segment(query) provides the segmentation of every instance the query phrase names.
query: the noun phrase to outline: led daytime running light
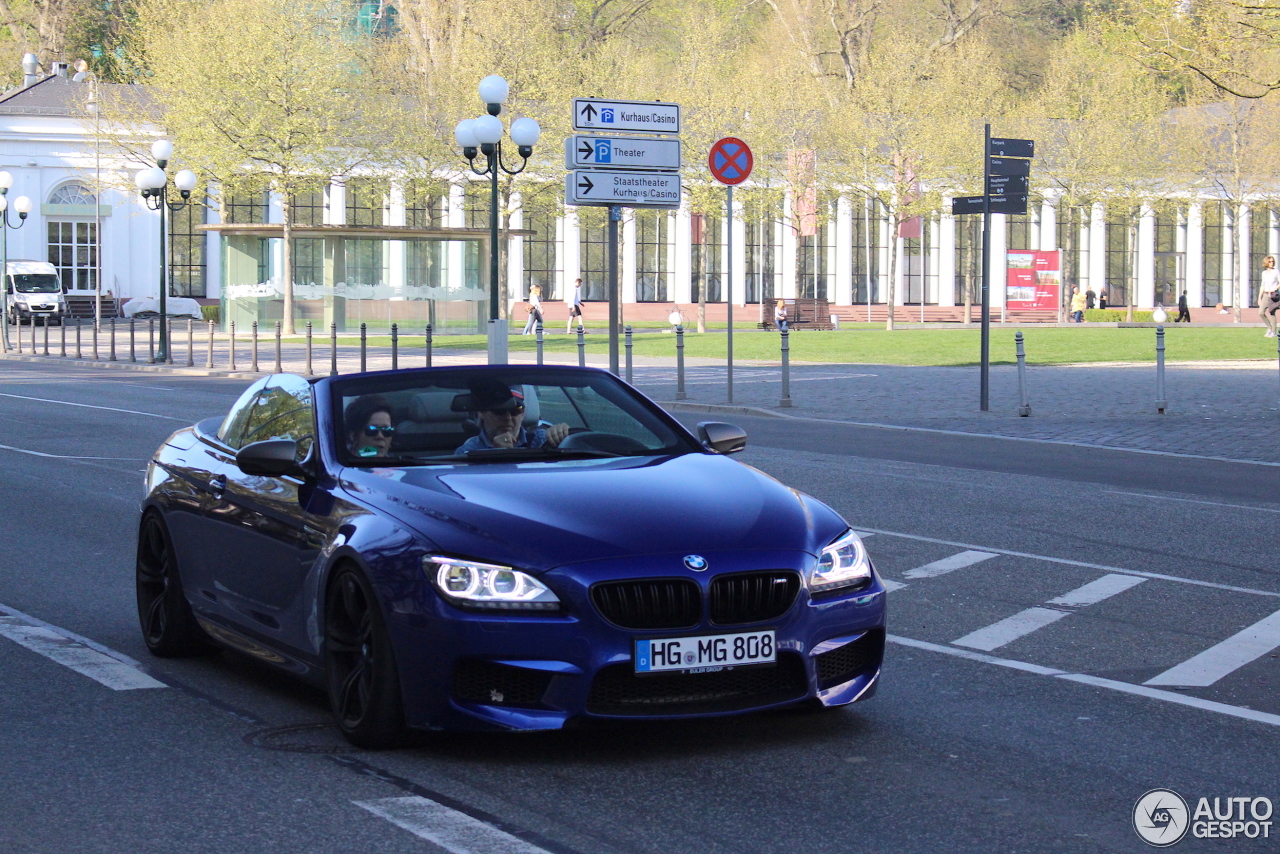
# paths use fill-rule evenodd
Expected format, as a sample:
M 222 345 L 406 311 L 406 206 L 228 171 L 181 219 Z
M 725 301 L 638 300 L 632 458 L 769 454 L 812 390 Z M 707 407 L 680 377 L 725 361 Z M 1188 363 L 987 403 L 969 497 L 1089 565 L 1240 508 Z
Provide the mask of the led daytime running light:
M 855 532 L 849 530 L 823 549 L 811 577 L 810 588 L 812 593 L 823 593 L 861 585 L 871 578 L 870 564 L 864 545 Z
M 506 566 L 494 565 L 439 556 L 428 556 L 423 559 L 424 572 L 444 597 L 455 604 L 473 608 L 501 610 L 558 610 L 561 604 L 555 594 L 530 575 Z

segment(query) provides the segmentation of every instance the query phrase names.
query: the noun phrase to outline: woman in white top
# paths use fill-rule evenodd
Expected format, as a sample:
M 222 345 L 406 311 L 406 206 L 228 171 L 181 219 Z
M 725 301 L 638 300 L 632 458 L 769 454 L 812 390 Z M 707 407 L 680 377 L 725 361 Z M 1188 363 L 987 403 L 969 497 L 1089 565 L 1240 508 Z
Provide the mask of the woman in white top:
M 1264 258 L 1259 298 L 1259 313 L 1267 327 L 1265 337 L 1277 337 L 1277 328 L 1276 312 L 1280 305 L 1280 272 L 1276 268 L 1276 260 L 1274 256 L 1269 255 Z

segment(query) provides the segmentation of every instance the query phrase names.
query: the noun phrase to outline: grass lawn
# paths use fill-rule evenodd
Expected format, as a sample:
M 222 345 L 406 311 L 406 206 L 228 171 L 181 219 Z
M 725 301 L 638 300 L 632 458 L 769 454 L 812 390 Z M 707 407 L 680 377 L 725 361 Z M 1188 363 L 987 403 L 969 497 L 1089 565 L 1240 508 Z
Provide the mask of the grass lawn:
M 789 336 L 792 361 L 913 365 L 977 365 L 980 343 L 979 329 L 882 330 L 865 328 L 834 331 L 802 331 Z M 1044 365 L 1095 362 L 1151 362 L 1155 360 L 1155 329 L 1022 327 L 1028 363 Z M 1174 361 L 1277 359 L 1276 339 L 1265 338 L 1261 328 L 1182 328 L 1166 325 L 1166 359 Z M 735 330 L 735 359 L 779 360 L 780 337 L 776 332 Z M 685 357 L 724 358 L 726 334 L 722 331 L 703 334 L 685 332 Z M 645 333 L 633 335 L 635 356 L 675 356 L 675 338 L 673 334 Z M 991 329 L 991 358 L 993 364 L 1015 364 L 1014 330 L 996 326 Z M 484 336 L 436 336 L 434 346 L 445 349 L 484 350 Z M 552 331 L 544 336 L 545 352 L 566 353 L 576 350 L 576 336 Z M 593 330 L 586 335 L 587 353 L 607 352 L 607 337 L 602 330 Z M 509 349 L 514 353 L 532 353 L 535 349 L 534 336 L 512 336 Z M 421 334 L 401 336 L 400 348 L 413 353 L 421 352 L 423 341 Z M 370 346 L 390 346 L 389 336 L 369 337 Z M 358 344 L 358 340 L 345 335 L 339 340 L 344 347 Z M 317 350 L 328 347 L 327 337 L 316 339 Z

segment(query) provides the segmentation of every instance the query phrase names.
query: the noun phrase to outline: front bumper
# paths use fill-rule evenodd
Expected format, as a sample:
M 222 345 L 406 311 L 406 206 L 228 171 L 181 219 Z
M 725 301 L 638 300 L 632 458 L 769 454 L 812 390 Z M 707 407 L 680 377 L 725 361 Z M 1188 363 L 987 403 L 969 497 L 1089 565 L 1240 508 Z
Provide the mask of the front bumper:
M 812 700 L 831 707 L 870 697 L 875 691 L 883 657 L 886 592 L 877 575 L 861 588 L 813 599 L 802 582 L 790 608 L 774 619 L 753 623 L 713 624 L 705 607 L 698 625 L 679 629 L 624 629 L 607 621 L 590 601 L 590 585 L 604 581 L 670 577 L 678 573 L 653 571 L 664 561 L 650 556 L 560 568 L 540 577 L 564 603 L 564 612 L 553 615 L 506 615 L 462 610 L 443 601 L 426 582 L 412 609 L 402 599 L 390 617 L 408 723 L 423 728 L 527 730 L 556 729 L 586 720 L 663 719 L 736 714 Z M 700 673 L 635 674 L 633 654 L 635 640 L 734 633 L 767 628 L 775 631 L 778 660 L 774 666 L 744 666 Z M 715 577 L 761 569 L 797 571 L 802 579 L 813 558 L 807 554 L 754 552 L 743 555 L 706 555 L 717 571 L 694 576 L 706 602 Z

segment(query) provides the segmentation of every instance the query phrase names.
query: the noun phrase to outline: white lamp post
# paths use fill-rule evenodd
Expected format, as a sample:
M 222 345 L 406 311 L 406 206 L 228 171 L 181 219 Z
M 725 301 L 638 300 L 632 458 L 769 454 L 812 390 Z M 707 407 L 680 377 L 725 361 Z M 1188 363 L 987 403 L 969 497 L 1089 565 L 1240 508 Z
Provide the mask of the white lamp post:
M 501 146 L 505 128 L 499 116 L 510 89 L 507 82 L 498 75 L 489 75 L 481 81 L 478 88 L 481 100 L 486 104 L 486 114 L 459 122 L 455 130 L 455 138 L 474 174 L 490 176 L 491 189 L 490 250 L 489 363 L 494 364 L 507 362 L 507 342 L 505 326 L 499 322 L 499 275 L 498 212 L 499 202 L 498 179 L 500 171 L 512 175 L 518 174 L 524 170 L 541 133 L 538 122 L 525 116 L 511 122 L 510 136 L 522 161 L 518 168 L 510 168 L 502 161 Z M 475 162 L 478 153 L 485 157 L 484 167 L 478 169 Z
M 0 345 L 6 353 L 10 348 L 8 334 L 9 316 L 8 295 L 11 281 L 7 269 L 7 230 L 20 228 L 24 225 L 33 204 L 27 196 L 19 196 L 14 200 L 13 209 L 18 215 L 18 221 L 16 225 L 9 221 L 9 206 L 7 194 L 13 183 L 13 176 L 7 171 L 0 171 L 0 326 L 3 330 L 0 340 Z

